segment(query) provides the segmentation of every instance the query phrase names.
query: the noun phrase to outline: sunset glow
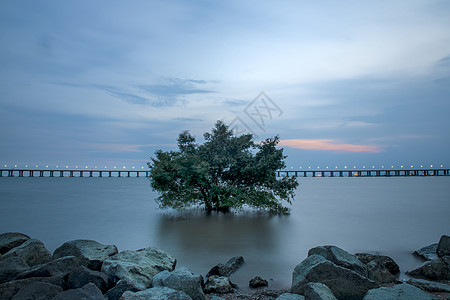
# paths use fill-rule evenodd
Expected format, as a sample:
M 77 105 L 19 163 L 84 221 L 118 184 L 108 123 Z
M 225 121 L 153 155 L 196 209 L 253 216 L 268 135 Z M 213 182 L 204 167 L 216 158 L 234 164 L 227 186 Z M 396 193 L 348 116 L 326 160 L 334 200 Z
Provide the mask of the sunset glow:
M 287 140 L 281 140 L 279 144 L 281 146 L 285 146 L 293 148 L 301 149 L 314 150 L 321 150 L 339 152 L 364 152 L 379 153 L 381 148 L 371 145 L 360 145 L 348 144 L 340 143 L 334 140 L 330 139 L 289 139 Z

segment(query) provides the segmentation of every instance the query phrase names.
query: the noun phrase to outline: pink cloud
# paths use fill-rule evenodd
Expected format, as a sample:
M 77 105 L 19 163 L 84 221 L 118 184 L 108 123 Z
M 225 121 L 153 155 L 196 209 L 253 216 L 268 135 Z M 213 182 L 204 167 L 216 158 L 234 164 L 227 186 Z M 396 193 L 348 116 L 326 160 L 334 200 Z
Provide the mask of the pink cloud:
M 288 140 L 280 140 L 279 146 L 285 146 L 293 148 L 313 150 L 319 150 L 341 152 L 367 152 L 378 153 L 381 151 L 378 146 L 364 145 L 342 144 L 330 139 L 290 139 Z

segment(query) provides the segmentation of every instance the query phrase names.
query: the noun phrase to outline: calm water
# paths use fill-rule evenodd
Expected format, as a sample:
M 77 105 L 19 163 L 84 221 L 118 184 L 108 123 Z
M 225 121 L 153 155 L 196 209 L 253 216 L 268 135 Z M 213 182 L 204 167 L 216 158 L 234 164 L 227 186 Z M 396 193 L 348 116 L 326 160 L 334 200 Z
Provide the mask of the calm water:
M 201 211 L 181 214 L 159 210 L 154 201 L 157 194 L 151 191 L 146 178 L 0 178 L 0 232 L 16 231 L 25 233 L 44 242 L 51 252 L 66 241 L 74 239 L 93 239 L 105 244 L 116 244 L 120 250 L 157 246 L 176 257 L 179 265 L 186 266 L 196 273 L 205 274 L 214 264 L 226 262 L 231 256 L 243 255 L 247 264 L 230 278 L 241 287 L 245 287 L 250 279 L 258 275 L 269 280 L 269 286 L 273 288 L 289 288 L 294 267 L 307 256 L 307 251 L 314 246 L 329 244 L 336 245 L 350 252 L 370 252 L 388 255 L 395 259 L 403 272 L 422 263 L 410 253 L 421 247 L 438 241 L 442 234 L 450 234 L 450 177 L 400 178 L 302 178 L 290 216 L 272 217 L 262 214 L 218 215 L 206 216 Z

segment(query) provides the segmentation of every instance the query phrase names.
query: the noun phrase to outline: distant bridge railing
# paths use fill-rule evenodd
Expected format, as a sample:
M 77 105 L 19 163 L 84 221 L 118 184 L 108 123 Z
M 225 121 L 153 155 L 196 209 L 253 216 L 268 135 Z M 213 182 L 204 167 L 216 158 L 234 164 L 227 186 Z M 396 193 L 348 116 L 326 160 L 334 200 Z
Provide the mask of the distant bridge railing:
M 112 170 L 98 170 L 70 169 L 39 169 L 41 170 L 33 169 L 0 169 L 0 177 L 150 177 L 150 171 L 136 170 L 120 170 L 116 169 Z

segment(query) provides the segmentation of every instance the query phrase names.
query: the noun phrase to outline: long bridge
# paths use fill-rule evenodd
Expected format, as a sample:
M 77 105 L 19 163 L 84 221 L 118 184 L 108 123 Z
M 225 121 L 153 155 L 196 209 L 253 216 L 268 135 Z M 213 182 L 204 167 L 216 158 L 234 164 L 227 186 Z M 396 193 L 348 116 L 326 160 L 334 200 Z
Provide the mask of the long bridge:
M 381 177 L 404 176 L 450 176 L 450 169 L 439 168 L 429 169 L 365 169 L 325 170 L 280 170 L 275 172 L 278 177 L 294 176 L 292 177 Z M 81 169 L 21 169 L 14 168 L 10 169 L 0 169 L 0 177 L 150 177 L 150 170 L 127 170 L 121 169 L 107 170 L 93 169 L 89 170 Z

